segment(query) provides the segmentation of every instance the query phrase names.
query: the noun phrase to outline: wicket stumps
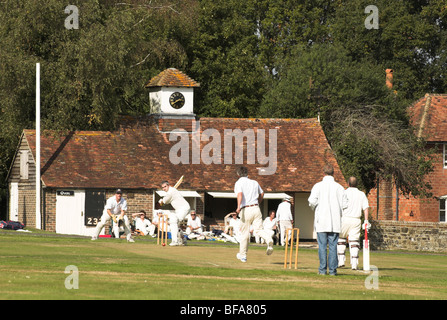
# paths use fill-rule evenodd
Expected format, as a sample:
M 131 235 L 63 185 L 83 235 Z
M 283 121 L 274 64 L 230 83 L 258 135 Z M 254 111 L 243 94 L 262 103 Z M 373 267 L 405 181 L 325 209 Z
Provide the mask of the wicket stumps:
M 165 246 L 167 244 L 167 240 L 168 232 L 167 233 L 168 227 L 168 221 L 166 215 L 163 215 L 159 216 L 159 221 L 157 233 L 157 245 L 161 243 L 163 245 L 161 246 Z
M 284 265 L 284 269 L 288 268 L 287 267 L 288 261 L 289 263 L 289 269 L 291 269 L 292 263 L 293 250 L 294 244 L 293 245 L 294 237 L 295 233 L 296 235 L 295 258 L 295 262 L 294 269 L 297 269 L 297 261 L 299 242 L 299 228 L 290 228 L 286 230 L 286 239 L 285 250 Z M 288 250 L 289 232 L 290 231 L 291 231 L 291 235 L 290 240 L 291 240 L 290 245 L 290 250 Z

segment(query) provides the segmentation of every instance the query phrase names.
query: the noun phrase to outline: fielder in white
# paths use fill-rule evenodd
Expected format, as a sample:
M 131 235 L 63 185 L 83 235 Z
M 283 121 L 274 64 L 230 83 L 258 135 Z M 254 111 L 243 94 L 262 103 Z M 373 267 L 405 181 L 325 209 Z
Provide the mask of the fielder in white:
M 159 205 L 171 204 L 175 211 L 168 214 L 169 222 L 171 229 L 171 236 L 172 240 L 170 246 L 183 245 L 183 239 L 179 239 L 179 229 L 178 224 L 189 214 L 190 210 L 190 206 L 188 202 L 187 202 L 176 188 L 170 186 L 168 181 L 163 181 L 161 184 L 162 190 L 166 192 L 166 194 L 163 198 L 159 200 Z
M 341 230 L 337 246 L 338 256 L 338 266 L 341 267 L 345 266 L 346 259 L 345 254 L 347 239 L 349 240 L 350 258 L 351 267 L 354 271 L 358 269 L 358 265 L 360 246 L 360 239 L 361 217 L 363 210 L 365 219 L 364 226 L 369 228 L 368 217 L 368 212 L 369 204 L 365 193 L 357 189 L 357 179 L 354 177 L 350 177 L 348 181 L 349 187 L 344 191 L 347 199 L 347 207 L 343 209 L 342 222 Z
M 266 232 L 268 232 L 274 241 L 275 243 L 275 234 L 278 228 L 278 222 L 276 217 L 276 214 L 274 210 L 270 210 L 269 212 L 269 216 L 265 218 L 264 222 L 263 223 L 263 227 Z M 265 240 L 261 239 L 261 243 L 265 242 L 263 241 Z
M 92 236 L 92 240 L 96 240 L 99 234 L 104 227 L 106 223 L 112 219 L 114 223 L 113 224 L 113 231 L 116 238 L 119 238 L 119 227 L 122 226 L 124 230 L 128 242 L 134 242 L 134 241 L 131 235 L 131 229 L 126 215 L 125 214 L 127 210 L 127 201 L 122 197 L 122 193 L 121 189 L 117 189 L 114 196 L 110 197 L 107 201 L 101 218 L 99 223 L 97 224 L 94 235 Z
M 293 217 L 292 213 L 291 208 L 292 197 L 288 196 L 286 196 L 283 200 L 278 206 L 277 211 L 277 220 L 279 221 L 280 231 L 281 245 L 285 247 L 285 240 L 286 230 L 289 229 L 293 228 Z M 290 239 L 291 237 L 291 231 L 290 229 L 288 238 Z
M 259 207 L 259 203 L 261 203 L 263 199 L 264 193 L 257 181 L 248 178 L 248 171 L 246 167 L 240 167 L 237 171 L 238 176 L 240 177 L 235 184 L 234 191 L 237 196 L 237 207 L 236 211 L 240 216 L 242 224 L 240 228 L 241 234 L 240 249 L 237 258 L 243 262 L 247 262 L 247 252 L 250 239 L 250 226 L 253 225 L 254 233 L 255 236 L 261 236 L 267 244 L 267 255 L 271 255 L 273 251 L 273 239 L 263 228 L 262 214 Z

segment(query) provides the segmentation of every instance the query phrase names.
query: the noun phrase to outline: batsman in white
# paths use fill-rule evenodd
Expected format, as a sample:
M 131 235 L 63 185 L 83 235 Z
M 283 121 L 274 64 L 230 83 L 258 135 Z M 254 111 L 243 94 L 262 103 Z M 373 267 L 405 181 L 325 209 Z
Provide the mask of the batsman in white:
M 168 181 L 163 181 L 161 184 L 162 190 L 166 192 L 165 196 L 159 200 L 159 204 L 162 206 L 165 204 L 171 204 L 175 211 L 168 214 L 169 222 L 171 229 L 171 236 L 172 240 L 170 246 L 183 245 L 183 239 L 179 238 L 179 229 L 178 224 L 189 214 L 190 210 L 190 206 L 188 202 L 187 202 L 176 188 L 170 186 Z
M 92 240 L 96 240 L 99 234 L 104 227 L 107 222 L 112 219 L 114 223 L 113 226 L 113 230 L 115 237 L 119 238 L 119 225 L 123 226 L 126 237 L 128 242 L 134 242 L 133 238 L 131 237 L 131 233 L 129 224 L 128 219 L 125 219 L 125 214 L 127 210 L 127 201 L 122 197 L 122 193 L 121 189 L 117 189 L 114 196 L 110 197 L 107 201 L 100 221 L 97 225 L 95 230 L 95 234 L 92 236 Z
M 359 253 L 360 249 L 360 236 L 361 220 L 362 210 L 364 213 L 365 219 L 363 228 L 367 227 L 369 230 L 368 213 L 369 204 L 365 193 L 357 189 L 357 179 L 354 177 L 350 177 L 348 181 L 349 187 L 344 191 L 348 202 L 347 207 L 343 209 L 342 220 L 342 225 L 337 247 L 338 255 L 338 266 L 341 267 L 345 266 L 345 261 L 346 259 L 345 254 L 347 239 L 349 240 L 351 269 L 358 270 Z

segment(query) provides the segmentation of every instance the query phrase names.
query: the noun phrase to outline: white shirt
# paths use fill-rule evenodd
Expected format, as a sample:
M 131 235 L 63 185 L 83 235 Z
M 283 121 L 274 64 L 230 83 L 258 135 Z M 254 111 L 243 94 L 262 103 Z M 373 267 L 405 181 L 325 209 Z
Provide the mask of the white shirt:
M 273 228 L 277 223 L 277 218 L 275 218 L 272 220 L 271 221 L 270 217 L 266 217 L 263 223 L 263 228 L 266 230 L 273 230 Z
M 293 219 L 292 213 L 291 210 L 291 203 L 290 203 L 287 201 L 283 201 L 278 205 L 277 212 L 277 219 L 280 221 L 284 221 L 284 220 L 288 221 L 292 221 Z
M 158 224 L 160 219 L 159 218 L 158 214 L 156 215 L 154 215 L 152 220 L 152 224 Z
M 197 215 L 195 219 L 192 219 L 192 218 L 190 215 L 187 221 L 187 226 L 190 226 L 195 229 L 195 228 L 200 227 L 201 227 L 201 220 Z
M 259 195 L 263 193 L 263 191 L 257 181 L 250 179 L 246 177 L 240 177 L 235 184 L 234 191 L 236 195 L 242 192 L 242 196 L 241 207 L 242 208 L 249 205 L 258 204 L 258 199 Z
M 350 187 L 344 191 L 347 198 L 347 207 L 343 211 L 343 217 L 361 218 L 362 210 L 366 210 L 369 206 L 368 200 L 364 192 L 361 191 L 354 187 Z
M 237 219 L 231 218 L 229 224 L 230 227 L 233 227 L 233 234 L 237 235 L 240 234 L 241 219 L 235 218 Z
M 341 229 L 341 222 L 342 210 L 347 206 L 347 202 L 343 187 L 335 181 L 332 176 L 325 176 L 321 182 L 316 183 L 312 189 L 311 194 L 308 200 L 310 206 L 315 212 L 314 227 L 316 232 L 332 232 L 339 233 Z
M 164 204 L 171 204 L 174 209 L 177 210 L 190 210 L 190 206 L 189 204 L 183 197 L 178 190 L 173 187 L 169 186 L 168 190 L 162 200 Z
M 135 221 L 135 228 L 138 230 L 144 230 L 151 225 L 151 222 L 147 219 L 145 218 L 143 221 L 141 218 L 137 218 Z
M 110 209 L 112 214 L 121 214 L 121 210 L 127 211 L 127 201 L 122 197 L 119 202 L 116 201 L 116 197 L 114 196 L 113 196 L 109 198 L 106 203 L 105 209 L 108 210 Z

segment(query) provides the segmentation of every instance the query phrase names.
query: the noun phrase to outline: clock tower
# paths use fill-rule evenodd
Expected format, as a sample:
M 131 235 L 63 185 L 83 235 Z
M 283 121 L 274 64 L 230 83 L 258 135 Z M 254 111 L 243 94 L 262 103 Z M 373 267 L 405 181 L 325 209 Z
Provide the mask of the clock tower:
M 191 119 L 196 117 L 193 110 L 194 102 L 194 88 L 200 87 L 200 84 L 175 68 L 170 68 L 163 71 L 148 82 L 145 87 L 149 89 L 149 96 L 151 111 L 150 113 L 161 118 L 179 119 Z

